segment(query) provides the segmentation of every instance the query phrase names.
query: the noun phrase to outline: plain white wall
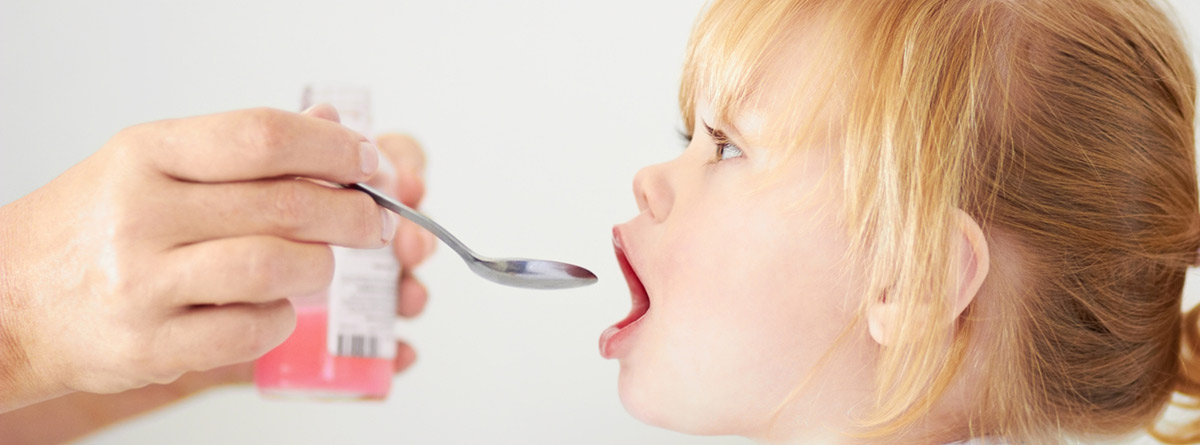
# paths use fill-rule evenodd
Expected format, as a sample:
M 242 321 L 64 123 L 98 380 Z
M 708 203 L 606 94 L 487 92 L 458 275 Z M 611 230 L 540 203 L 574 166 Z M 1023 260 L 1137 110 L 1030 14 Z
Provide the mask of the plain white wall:
M 392 398 L 384 403 L 327 404 L 262 401 L 249 386 L 214 391 L 89 437 L 87 443 L 744 443 L 742 439 L 690 437 L 642 425 L 623 412 L 616 394 L 617 363 L 602 361 L 596 347 L 599 332 L 629 311 L 629 297 L 611 252 L 609 228 L 637 212 L 629 188 L 637 168 L 675 156 L 681 148 L 675 99 L 680 64 L 688 30 L 703 0 L 572 2 L 544 0 L 478 1 L 234 1 L 176 2 L 113 0 L 104 2 L 1 0 L 0 5 L 0 204 L 11 202 L 42 185 L 101 146 L 115 132 L 134 123 L 263 105 L 295 110 L 303 84 L 313 81 L 353 82 L 373 87 L 376 129 L 412 132 L 424 143 L 429 157 L 427 210 L 470 245 L 487 254 L 554 258 L 585 265 L 601 276 L 598 286 L 562 292 L 531 292 L 499 287 L 474 277 L 444 248 L 418 272 L 433 293 L 426 315 L 403 328 L 421 355 L 416 366 L 396 379 Z M 1200 3 L 1174 0 L 1192 36 L 1200 24 Z M 1194 277 L 1187 290 L 1192 302 L 1197 294 Z

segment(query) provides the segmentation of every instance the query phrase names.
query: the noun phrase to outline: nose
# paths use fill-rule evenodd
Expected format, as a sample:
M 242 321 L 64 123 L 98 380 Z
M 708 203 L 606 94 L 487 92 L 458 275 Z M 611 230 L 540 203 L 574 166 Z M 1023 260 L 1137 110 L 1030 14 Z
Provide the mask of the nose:
M 654 222 L 661 222 L 666 219 L 672 209 L 674 198 L 674 191 L 669 176 L 669 162 L 645 167 L 636 174 L 634 180 L 634 194 L 640 212 L 648 212 Z

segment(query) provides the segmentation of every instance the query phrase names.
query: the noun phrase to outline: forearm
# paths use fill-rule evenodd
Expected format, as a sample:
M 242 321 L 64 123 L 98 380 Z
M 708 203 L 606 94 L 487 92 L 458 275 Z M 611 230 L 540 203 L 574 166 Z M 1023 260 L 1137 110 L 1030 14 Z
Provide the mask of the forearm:
M 5 413 L 0 415 L 0 443 L 47 444 L 71 441 L 100 429 L 179 399 L 180 395 L 170 390 L 165 385 L 154 385 L 118 394 L 103 395 L 77 392 Z
M 9 443 L 39 444 L 61 443 L 75 439 L 113 423 L 119 419 L 134 415 L 143 410 L 131 412 L 127 404 L 112 399 L 118 395 L 99 395 L 84 393 L 73 393 L 68 395 L 0 414 L 0 442 Z
M 149 386 L 115 394 L 74 393 L 5 413 L 0 414 L 0 443 L 40 444 L 45 443 L 61 443 L 77 439 L 112 425 L 178 401 L 189 396 L 217 386 L 250 381 L 253 365 L 246 363 L 219 368 L 205 372 L 189 373 L 169 384 Z

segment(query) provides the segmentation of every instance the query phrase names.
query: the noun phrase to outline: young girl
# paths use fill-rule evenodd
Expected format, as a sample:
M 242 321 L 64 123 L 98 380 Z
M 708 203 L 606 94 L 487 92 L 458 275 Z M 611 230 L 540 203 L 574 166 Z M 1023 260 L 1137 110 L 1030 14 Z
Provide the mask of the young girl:
M 614 244 L 634 299 L 631 314 L 601 335 L 601 353 L 622 363 L 618 388 L 625 407 L 642 421 L 691 434 L 739 434 L 770 443 L 948 443 L 975 439 L 1011 443 L 1041 443 L 1118 437 L 1145 428 L 1164 443 L 1200 442 L 1200 423 L 1161 418 L 1174 391 L 1183 399 L 1200 396 L 1198 311 L 1180 312 L 1185 270 L 1196 261 L 1200 230 L 1193 138 L 1195 83 L 1189 59 L 1170 20 L 1151 0 L 717 0 L 698 21 L 690 42 L 679 101 L 690 142 L 678 159 L 642 170 L 633 182 L 640 215 L 614 229 Z

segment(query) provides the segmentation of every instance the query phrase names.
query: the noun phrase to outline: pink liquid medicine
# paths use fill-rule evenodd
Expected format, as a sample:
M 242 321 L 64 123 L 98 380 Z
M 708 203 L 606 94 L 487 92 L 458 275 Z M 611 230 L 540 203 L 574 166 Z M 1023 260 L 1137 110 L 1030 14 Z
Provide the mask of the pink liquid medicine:
M 327 309 L 322 306 L 297 306 L 297 326 L 292 335 L 282 344 L 256 361 L 255 383 L 261 393 L 268 396 L 343 399 L 383 399 L 389 394 L 393 373 L 393 361 L 389 359 L 350 357 L 333 355 L 327 351 Z
M 254 381 L 260 393 L 269 397 L 354 400 L 375 400 L 387 398 L 392 383 L 396 345 L 393 333 L 399 265 L 389 248 L 361 250 L 333 246 L 335 268 L 330 288 L 318 294 L 290 297 L 297 314 L 296 329 L 285 342 L 256 361 Z M 318 103 L 331 103 L 339 112 L 341 124 L 363 135 L 370 135 L 370 101 L 366 88 L 332 85 L 309 86 L 304 92 L 302 108 Z M 371 180 L 387 180 L 388 174 L 382 171 Z

